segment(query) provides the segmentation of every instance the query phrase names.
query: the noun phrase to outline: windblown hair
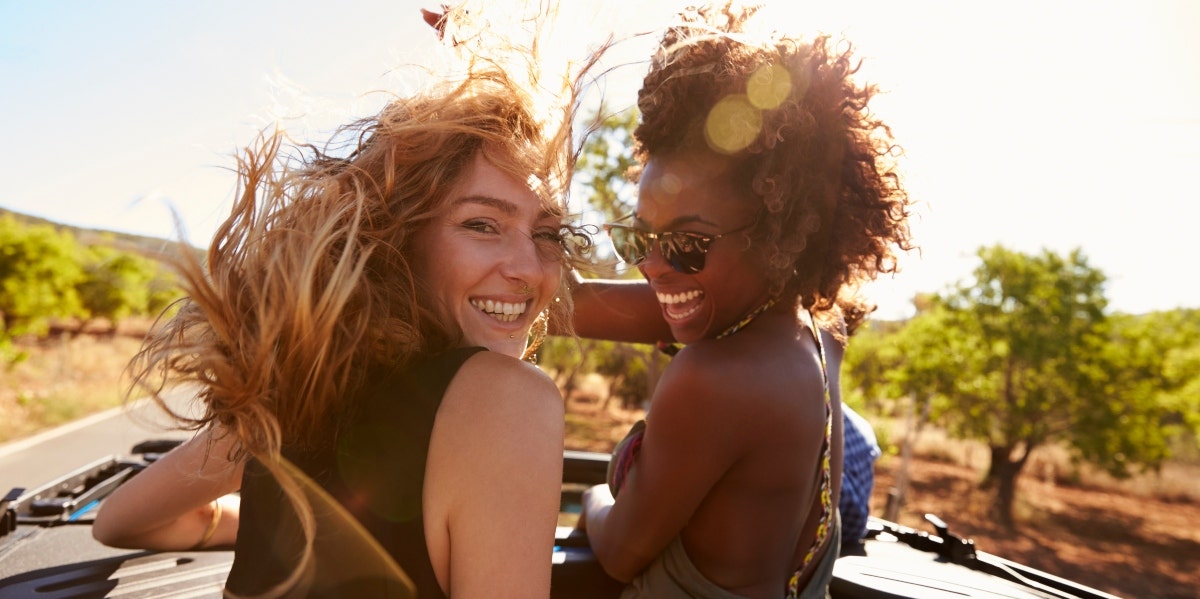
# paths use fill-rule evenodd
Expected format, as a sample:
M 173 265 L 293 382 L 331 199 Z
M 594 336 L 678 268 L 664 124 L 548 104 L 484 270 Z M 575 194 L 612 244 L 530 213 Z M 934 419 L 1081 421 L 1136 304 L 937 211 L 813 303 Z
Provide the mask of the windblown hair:
M 536 177 L 546 209 L 565 218 L 565 189 L 575 158 L 570 148 L 571 114 L 564 114 L 558 130 L 545 133 L 531 112 L 529 98 L 500 70 L 477 70 L 464 80 L 389 103 L 377 116 L 346 125 L 334 138 L 357 140 L 344 156 L 306 145 L 285 156 L 283 133 L 266 134 L 238 157 L 239 189 L 231 214 L 214 235 L 205 264 L 187 257 L 177 262 L 187 297 L 178 304 L 176 315 L 158 324 L 131 365 L 135 388 L 158 398 L 167 383 L 198 382 L 205 412 L 196 418 L 176 415 L 194 430 L 218 423 L 236 437 L 241 455 L 276 458 L 282 445 L 307 443 L 349 408 L 345 403 L 373 369 L 401 364 L 415 354 L 450 348 L 460 341 L 460 331 L 440 319 L 413 270 L 414 235 L 442 209 L 448 194 L 479 155 L 521 181 Z M 589 238 L 564 223 L 564 233 L 577 243 L 564 243 L 563 262 L 580 261 Z M 572 303 L 566 297 L 550 306 L 565 323 Z
M 566 195 L 578 152 L 572 130 L 585 75 L 603 50 L 598 50 L 576 74 L 565 73 L 554 103 L 538 103 L 536 52 L 517 44 L 503 47 L 478 44 L 464 52 L 466 69 L 416 94 L 391 100 L 378 114 L 341 127 L 324 146 L 291 143 L 281 130 L 265 133 L 237 155 L 238 186 L 230 216 L 218 227 L 203 262 L 189 251 L 169 261 L 179 271 L 185 298 L 166 310 L 128 367 L 132 382 L 127 396 L 147 394 L 171 413 L 162 396 L 167 386 L 195 383 L 202 413 L 172 413 L 181 427 L 193 430 L 213 428 L 233 437 L 231 460 L 255 458 L 277 478 L 301 522 L 307 544 L 294 574 L 266 594 L 286 593 L 312 571 L 316 522 L 305 480 L 283 458 L 283 448 L 309 449 L 329 442 L 371 374 L 401 366 L 415 356 L 460 346 L 463 331 L 435 305 L 433 292 L 413 269 L 422 249 L 415 246 L 419 233 L 448 207 L 448 196 L 480 157 L 518 181 L 530 182 L 547 213 L 562 217 L 562 265 L 585 265 L 592 241 L 585 231 L 566 223 Z M 563 268 L 560 297 L 546 309 L 557 330 L 570 332 L 569 268 Z M 437 17 L 438 30 L 466 16 L 462 9 Z
M 877 88 L 852 81 L 857 69 L 849 45 L 837 50 L 826 35 L 807 41 L 776 35 L 761 41 L 745 32 L 745 23 L 758 10 L 726 4 L 685 10 L 661 40 L 638 96 L 641 121 L 634 133 L 636 155 L 643 165 L 648 158 L 702 152 L 728 157 L 728 172 L 735 186 L 762 204 L 752 236 L 768 267 L 775 291 L 803 308 L 821 312 L 840 309 L 856 321 L 873 308 L 853 297 L 851 290 L 882 273 L 897 271 L 897 251 L 913 249 L 907 224 L 911 205 L 891 159 L 898 153 L 889 128 L 869 112 L 868 105 Z

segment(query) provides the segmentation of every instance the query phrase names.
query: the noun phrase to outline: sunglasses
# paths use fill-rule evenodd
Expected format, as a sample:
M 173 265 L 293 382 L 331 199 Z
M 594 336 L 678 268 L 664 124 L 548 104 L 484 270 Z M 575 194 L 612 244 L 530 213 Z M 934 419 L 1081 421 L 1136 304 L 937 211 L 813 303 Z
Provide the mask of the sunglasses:
M 697 274 L 705 268 L 706 255 L 712 242 L 725 236 L 745 230 L 752 226 L 754 222 L 722 234 L 708 234 L 684 231 L 671 231 L 655 233 L 623 224 L 611 223 L 604 225 L 604 229 L 609 235 L 613 248 L 622 261 L 632 266 L 636 266 L 643 262 L 650 252 L 652 243 L 657 242 L 659 251 L 668 264 L 677 272 L 685 274 Z

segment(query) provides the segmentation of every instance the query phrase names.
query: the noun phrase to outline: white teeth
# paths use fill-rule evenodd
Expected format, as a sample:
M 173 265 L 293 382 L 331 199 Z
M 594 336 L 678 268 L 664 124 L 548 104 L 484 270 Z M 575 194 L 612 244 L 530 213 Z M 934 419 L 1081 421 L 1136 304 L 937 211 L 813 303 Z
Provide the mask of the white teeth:
M 691 290 L 691 291 L 675 294 L 671 294 L 657 293 L 658 302 L 665 304 L 674 304 L 681 303 L 693 300 L 702 295 L 702 292 L 698 290 Z
M 492 300 L 473 299 L 471 302 L 476 308 L 503 322 L 510 322 L 514 321 L 527 310 L 527 302 L 516 303 L 504 302 L 499 302 Z
M 679 314 L 670 314 L 670 317 L 675 320 L 681 320 L 690 316 L 696 312 L 700 309 L 700 305 L 696 305 L 684 312 Z

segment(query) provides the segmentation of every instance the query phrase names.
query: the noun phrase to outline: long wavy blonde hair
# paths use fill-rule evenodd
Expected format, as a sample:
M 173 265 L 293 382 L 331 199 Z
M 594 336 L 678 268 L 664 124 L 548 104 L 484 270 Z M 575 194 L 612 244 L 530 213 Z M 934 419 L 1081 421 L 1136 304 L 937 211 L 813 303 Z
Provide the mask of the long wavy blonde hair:
M 239 189 L 231 214 L 217 230 L 203 264 L 186 257 L 176 262 L 187 296 L 174 316 L 155 328 L 132 364 L 136 388 L 158 398 L 165 382 L 199 382 L 206 412 L 198 418 L 179 417 L 197 429 L 216 421 L 237 437 L 244 452 L 271 455 L 283 443 L 304 443 L 347 406 L 341 405 L 371 367 L 402 363 L 415 353 L 447 349 L 458 342 L 458 331 L 432 311 L 411 264 L 413 235 L 441 209 L 448 193 L 481 151 L 492 164 L 520 179 L 538 178 L 547 210 L 564 216 L 563 190 L 573 159 L 568 142 L 570 123 L 544 137 L 521 90 L 499 70 L 477 72 L 463 82 L 392 102 L 376 116 L 345 126 L 338 135 L 354 134 L 358 141 L 345 158 L 311 146 L 285 156 L 282 132 L 265 135 L 238 157 Z M 564 243 L 564 261 L 577 259 L 582 243 Z M 569 309 L 569 300 L 551 306 L 561 312 Z
M 308 539 L 304 562 L 311 552 L 313 526 L 310 507 L 281 463 L 281 448 L 311 445 L 327 438 L 372 369 L 402 364 L 415 354 L 452 348 L 461 341 L 455 325 L 439 317 L 413 267 L 415 235 L 443 209 L 448 194 L 479 155 L 520 181 L 535 180 L 547 211 L 565 217 L 565 194 L 577 153 L 571 145 L 578 85 L 554 116 L 535 115 L 529 92 L 496 63 L 474 62 L 466 77 L 391 102 L 376 115 L 344 126 L 326 146 L 290 145 L 282 131 L 267 132 L 237 155 L 238 188 L 230 215 L 219 227 L 202 262 L 189 251 L 173 260 L 186 294 L 154 328 L 129 366 L 131 395 L 150 395 L 165 409 L 164 390 L 179 383 L 196 383 L 203 410 L 197 417 L 173 412 L 182 427 L 197 430 L 211 427 L 233 437 L 233 460 L 255 457 L 274 474 L 297 509 Z M 564 222 L 563 265 L 580 263 L 590 244 L 588 236 Z M 565 295 L 550 306 L 558 327 L 569 326 L 570 297 Z

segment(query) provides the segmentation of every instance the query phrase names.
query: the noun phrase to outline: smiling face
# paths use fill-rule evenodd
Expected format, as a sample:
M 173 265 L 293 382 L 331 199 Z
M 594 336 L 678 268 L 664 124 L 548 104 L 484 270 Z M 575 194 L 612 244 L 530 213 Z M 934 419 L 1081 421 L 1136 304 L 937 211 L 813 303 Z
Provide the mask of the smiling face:
M 749 231 L 743 228 L 754 221 L 759 207 L 733 186 L 720 160 L 705 153 L 649 158 L 642 172 L 634 226 L 652 232 L 683 231 L 722 236 L 710 243 L 701 272 L 690 274 L 678 273 L 664 258 L 657 243 L 651 244 L 651 250 L 639 269 L 656 293 L 664 316 L 676 339 L 684 343 L 715 337 L 767 301 L 769 297 L 769 284 L 758 253 L 749 250 Z
M 490 350 L 519 358 L 523 355 L 532 322 L 557 293 L 562 267 L 561 218 L 547 213 L 539 197 L 527 184 L 512 177 L 491 164 L 480 153 L 447 198 L 443 210 L 421 232 L 416 241 L 418 245 L 417 273 L 431 291 L 437 310 L 461 331 L 463 345 L 485 347 Z

